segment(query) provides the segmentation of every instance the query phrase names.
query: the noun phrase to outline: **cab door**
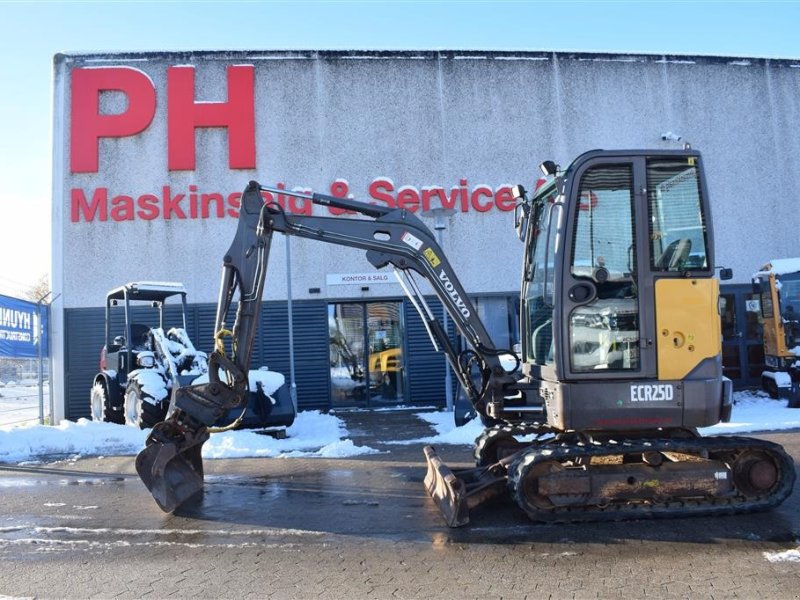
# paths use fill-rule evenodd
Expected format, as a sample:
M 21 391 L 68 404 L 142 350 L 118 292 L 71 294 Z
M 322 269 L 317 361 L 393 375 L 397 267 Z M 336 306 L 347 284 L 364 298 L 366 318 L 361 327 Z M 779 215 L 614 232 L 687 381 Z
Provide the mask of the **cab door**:
M 562 288 L 562 329 L 564 372 L 569 380 L 655 378 L 657 374 L 653 311 L 646 308 L 653 305 L 653 279 L 649 264 L 644 157 L 606 156 L 589 160 L 578 167 L 567 192 L 569 211 L 566 232 Z
M 713 243 L 706 190 L 698 154 L 668 153 L 661 155 L 607 155 L 588 159 L 577 168 L 569 190 L 570 215 L 562 287 L 564 314 L 562 319 L 566 373 L 572 379 L 655 379 L 666 381 L 715 378 L 719 369 L 720 329 L 718 310 L 718 282 L 713 275 Z

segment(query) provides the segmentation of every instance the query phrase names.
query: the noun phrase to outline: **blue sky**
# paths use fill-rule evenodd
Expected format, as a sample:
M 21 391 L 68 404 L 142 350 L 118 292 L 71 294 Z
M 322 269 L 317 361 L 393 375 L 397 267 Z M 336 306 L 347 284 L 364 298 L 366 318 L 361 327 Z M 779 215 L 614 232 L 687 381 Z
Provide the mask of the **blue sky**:
M 0 293 L 19 295 L 50 268 L 51 58 L 57 52 L 151 50 L 288 49 L 502 49 L 602 51 L 719 55 L 750 57 L 800 58 L 800 1 L 771 2 L 605 1 L 517 2 L 428 2 L 424 1 L 366 2 L 11 2 L 0 0 L 0 201 L 2 208 L 0 223 Z

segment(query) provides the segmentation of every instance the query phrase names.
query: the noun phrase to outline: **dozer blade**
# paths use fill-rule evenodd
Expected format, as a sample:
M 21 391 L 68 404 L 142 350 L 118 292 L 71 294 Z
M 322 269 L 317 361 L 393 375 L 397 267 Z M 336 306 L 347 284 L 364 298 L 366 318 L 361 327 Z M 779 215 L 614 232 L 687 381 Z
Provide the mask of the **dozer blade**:
M 506 493 L 507 470 L 504 464 L 500 463 L 487 467 L 452 470 L 444 464 L 432 446 L 425 446 L 424 451 L 428 467 L 424 482 L 426 489 L 439 508 L 448 526 L 459 527 L 469 523 L 471 510 Z
M 193 435 L 187 431 L 183 436 L 165 435 L 166 431 L 175 430 L 166 422 L 156 426 L 146 442 L 146 448 L 138 454 L 135 462 L 137 472 L 159 506 L 164 512 L 172 512 L 190 498 L 203 491 L 203 468 L 201 454 L 202 445 L 210 436 L 204 428 Z

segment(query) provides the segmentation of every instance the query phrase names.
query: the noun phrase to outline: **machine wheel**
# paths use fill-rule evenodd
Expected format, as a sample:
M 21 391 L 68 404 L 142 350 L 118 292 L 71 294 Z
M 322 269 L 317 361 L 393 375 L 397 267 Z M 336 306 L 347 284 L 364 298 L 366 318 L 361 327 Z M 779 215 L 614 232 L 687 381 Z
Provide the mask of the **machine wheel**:
M 143 429 L 152 427 L 166 418 L 166 414 L 168 407 L 168 403 L 161 401 L 154 404 L 155 400 L 142 387 L 140 383 L 135 378 L 128 382 L 125 393 L 124 410 L 125 424 Z
M 737 489 L 748 498 L 757 497 L 769 493 L 780 481 L 780 468 L 770 456 L 757 450 L 748 450 L 740 455 L 733 464 L 733 474 Z
M 508 471 L 508 488 L 511 496 L 516 503 L 532 520 L 536 520 L 541 512 L 547 513 L 554 508 L 553 502 L 545 495 L 539 492 L 539 476 L 561 471 L 565 468 L 559 463 L 554 461 L 535 463 L 531 460 L 526 460 L 527 456 L 524 454 L 512 463 Z
M 122 416 L 118 413 L 112 410 L 110 403 L 108 391 L 104 383 L 98 380 L 91 388 L 90 397 L 90 407 L 91 417 L 93 421 L 104 422 L 108 422 L 120 424 L 124 422 Z
M 517 451 L 524 446 L 524 445 L 513 436 L 509 427 L 493 427 L 485 430 L 475 441 L 474 455 L 477 467 L 483 467 L 495 464 L 501 459 Z
M 770 398 L 775 399 L 779 399 L 779 389 L 777 383 L 773 378 L 767 377 L 762 377 L 762 387 L 765 392 L 769 394 Z

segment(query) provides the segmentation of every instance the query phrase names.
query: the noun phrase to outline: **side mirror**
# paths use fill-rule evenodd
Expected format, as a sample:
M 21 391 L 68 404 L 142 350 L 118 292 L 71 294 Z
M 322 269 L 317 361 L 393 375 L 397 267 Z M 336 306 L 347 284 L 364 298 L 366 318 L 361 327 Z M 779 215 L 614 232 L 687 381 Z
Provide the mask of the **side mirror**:
M 760 279 L 753 279 L 752 282 L 752 292 L 755 294 L 761 294 L 763 291 Z
M 529 204 L 521 203 L 515 206 L 515 227 L 519 241 L 524 241 L 530 209 Z
M 526 191 L 522 185 L 516 185 L 511 188 L 512 195 L 517 203 L 515 207 L 515 228 L 519 239 L 523 241 L 525 236 L 525 232 L 530 211 L 530 207 L 526 201 Z
M 125 337 L 120 335 L 121 336 L 116 336 L 113 341 L 113 344 L 117 346 L 121 347 L 125 346 Z
M 733 278 L 733 273 L 732 269 L 728 268 L 722 268 L 721 267 L 719 276 L 720 280 L 724 281 L 729 280 Z

